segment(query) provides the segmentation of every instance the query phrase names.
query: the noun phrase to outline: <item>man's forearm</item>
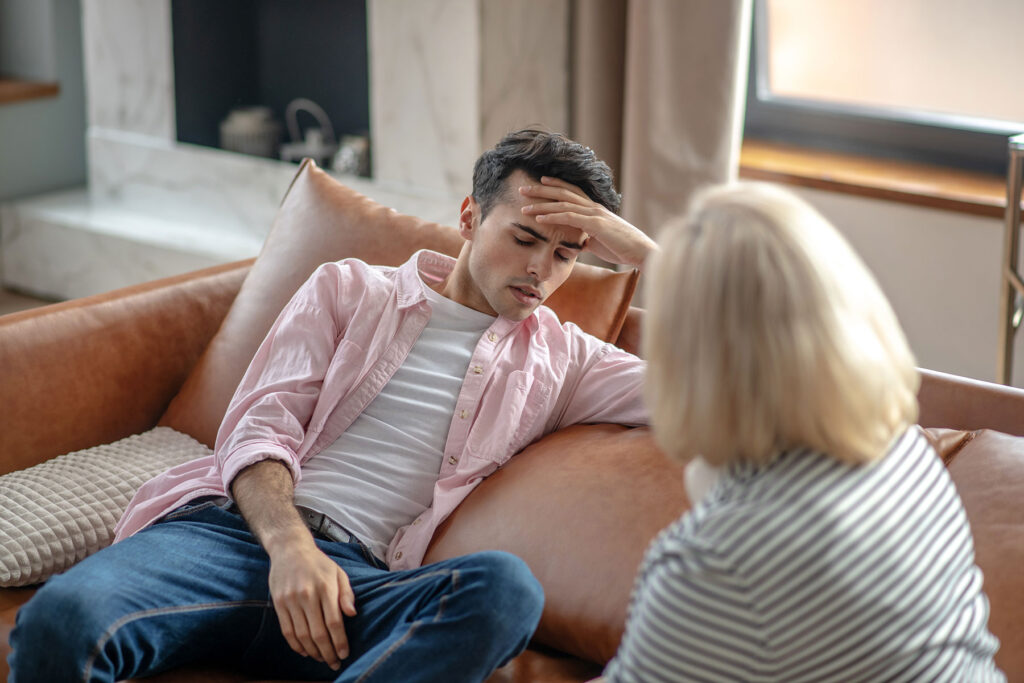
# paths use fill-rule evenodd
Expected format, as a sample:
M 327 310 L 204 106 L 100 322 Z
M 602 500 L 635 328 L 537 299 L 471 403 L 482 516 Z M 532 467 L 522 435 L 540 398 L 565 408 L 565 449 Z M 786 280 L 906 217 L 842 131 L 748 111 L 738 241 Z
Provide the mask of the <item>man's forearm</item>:
M 353 592 L 346 573 L 316 546 L 312 534 L 302 521 L 294 505 L 294 483 L 287 466 L 275 460 L 265 460 L 250 466 L 240 472 L 231 483 L 232 494 L 244 518 L 270 558 L 269 588 L 283 636 L 296 653 L 313 657 L 337 670 L 349 651 L 343 616 L 355 617 L 356 611 Z
M 292 476 L 286 465 L 276 460 L 268 459 L 250 466 L 241 471 L 231 483 L 232 496 L 254 535 L 272 557 L 278 549 L 297 543 L 304 544 L 312 542 L 312 535 L 301 519 L 294 505 L 294 485 Z

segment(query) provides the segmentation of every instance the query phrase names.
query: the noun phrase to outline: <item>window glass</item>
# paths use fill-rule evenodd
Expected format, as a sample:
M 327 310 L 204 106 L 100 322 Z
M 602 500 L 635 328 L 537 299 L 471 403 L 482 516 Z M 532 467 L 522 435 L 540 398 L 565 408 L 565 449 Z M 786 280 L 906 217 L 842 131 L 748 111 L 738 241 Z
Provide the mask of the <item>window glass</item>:
M 907 110 L 1024 124 L 1024 61 L 1021 47 L 1024 36 L 1024 0 L 765 0 L 763 11 L 765 22 L 761 35 L 768 37 L 761 53 L 766 60 L 767 83 L 771 96 L 884 109 Z

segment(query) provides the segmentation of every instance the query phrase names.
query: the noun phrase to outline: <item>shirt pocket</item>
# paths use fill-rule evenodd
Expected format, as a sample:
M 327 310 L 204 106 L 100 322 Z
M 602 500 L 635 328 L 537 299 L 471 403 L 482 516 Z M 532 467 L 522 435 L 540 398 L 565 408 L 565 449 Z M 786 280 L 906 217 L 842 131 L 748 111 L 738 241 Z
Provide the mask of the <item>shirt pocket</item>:
M 489 392 L 475 420 L 467 441 L 467 449 L 470 456 L 500 465 L 504 464 L 512 456 L 540 434 L 544 422 L 541 418 L 551 393 L 550 386 L 526 371 L 514 371 L 508 375 L 504 390 L 493 390 Z

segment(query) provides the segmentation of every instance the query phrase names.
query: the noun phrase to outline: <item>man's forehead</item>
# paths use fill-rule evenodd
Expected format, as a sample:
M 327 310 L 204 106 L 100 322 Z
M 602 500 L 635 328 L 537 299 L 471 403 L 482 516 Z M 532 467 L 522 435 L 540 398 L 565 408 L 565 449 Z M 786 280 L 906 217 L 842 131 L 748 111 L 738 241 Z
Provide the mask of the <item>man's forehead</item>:
M 530 185 L 537 185 L 541 184 L 539 179 L 534 178 L 521 169 L 516 169 L 505 178 L 502 182 L 502 190 L 498 198 L 498 202 L 510 204 L 516 206 L 517 208 L 530 203 L 536 203 L 537 200 L 525 197 L 519 193 L 519 187 Z

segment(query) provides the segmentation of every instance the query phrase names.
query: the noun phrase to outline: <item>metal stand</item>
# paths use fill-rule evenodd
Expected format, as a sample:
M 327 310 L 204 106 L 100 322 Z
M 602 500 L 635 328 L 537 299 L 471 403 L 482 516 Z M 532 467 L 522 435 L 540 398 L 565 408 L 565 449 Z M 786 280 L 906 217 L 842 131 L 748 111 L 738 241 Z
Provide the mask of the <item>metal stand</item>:
M 1021 193 L 1024 182 L 1024 134 L 1009 138 L 1009 163 L 1007 175 L 1007 194 L 1000 292 L 1000 323 L 996 372 L 997 380 L 1003 384 L 1010 384 L 1013 366 L 1013 347 L 1014 337 L 1024 314 L 1024 303 L 1019 303 L 1024 295 L 1024 280 L 1018 270 L 1021 214 Z

